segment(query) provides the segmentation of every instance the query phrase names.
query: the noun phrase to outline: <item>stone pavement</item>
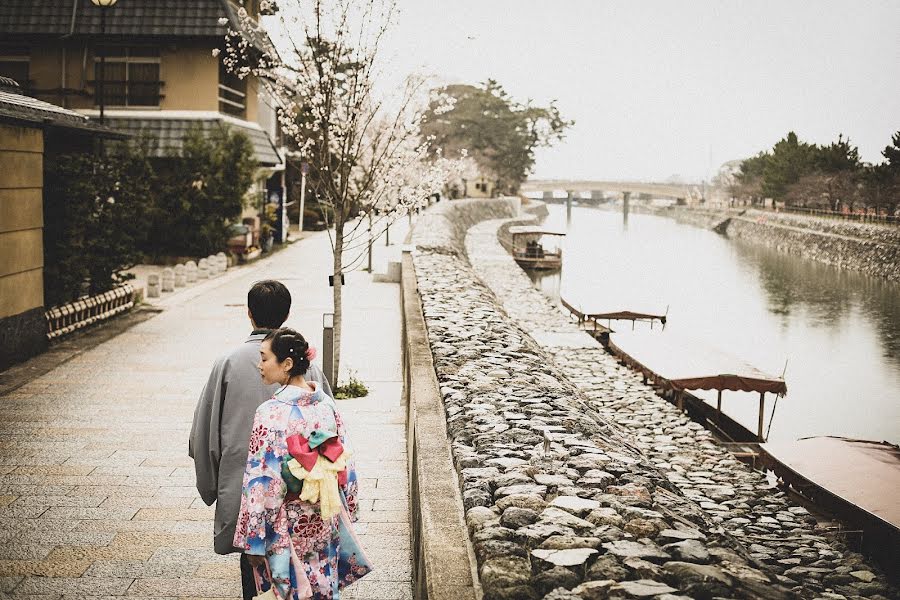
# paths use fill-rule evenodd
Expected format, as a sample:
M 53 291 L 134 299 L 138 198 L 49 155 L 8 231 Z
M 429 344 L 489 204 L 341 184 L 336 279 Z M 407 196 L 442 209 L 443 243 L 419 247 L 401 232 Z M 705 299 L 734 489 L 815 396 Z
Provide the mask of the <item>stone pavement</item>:
M 212 549 L 212 508 L 205 506 L 195 491 L 192 461 L 187 456 L 187 441 L 195 402 L 215 358 L 250 333 L 245 306 L 247 289 L 256 279 L 279 278 L 290 288 L 295 305 L 288 322 L 320 347 L 322 314 L 331 310 L 331 291 L 326 282 L 332 255 L 327 235 L 321 231 L 266 259 L 162 298 L 158 304 L 164 311 L 7 393 L 0 401 L 0 598 L 73 598 L 125 596 L 147 599 L 204 598 L 238 598 L 240 591 L 237 555 L 217 556 Z M 367 398 L 339 401 L 356 451 L 361 484 L 361 517 L 357 532 L 377 571 L 346 591 L 342 598 L 384 600 L 411 598 L 405 412 L 401 399 L 399 285 L 375 282 L 365 271 L 347 274 L 342 375 L 353 369 L 372 391 Z M 375 271 L 385 271 L 387 259 L 397 260 L 407 224 L 399 222 L 392 231 L 393 246 L 376 243 Z

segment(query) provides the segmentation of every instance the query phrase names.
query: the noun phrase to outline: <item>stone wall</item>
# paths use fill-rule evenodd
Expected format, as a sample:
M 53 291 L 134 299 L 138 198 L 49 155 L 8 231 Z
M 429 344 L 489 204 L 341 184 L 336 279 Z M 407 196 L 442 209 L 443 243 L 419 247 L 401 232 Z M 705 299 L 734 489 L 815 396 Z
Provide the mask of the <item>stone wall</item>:
M 453 464 L 485 599 L 496 599 L 699 598 L 879 597 L 893 594 L 875 569 L 815 529 L 815 520 L 715 443 L 711 435 L 660 398 L 635 375 L 617 363 L 534 288 L 496 240 L 501 220 L 472 225 L 496 212 L 486 202 L 451 203 L 420 222 L 413 233 L 415 274 L 439 398 L 443 405 Z
M 748 211 L 745 215 L 730 219 L 724 231 L 728 237 L 765 245 L 787 253 L 894 281 L 900 281 L 900 227 L 864 224 L 790 215 L 772 214 L 759 211 Z
M 842 268 L 850 269 L 894 281 L 900 281 L 900 227 L 882 224 L 866 223 L 752 209 L 702 209 L 681 207 L 637 209 L 638 211 L 673 218 L 678 222 L 718 231 L 729 237 L 767 246 L 783 252 Z

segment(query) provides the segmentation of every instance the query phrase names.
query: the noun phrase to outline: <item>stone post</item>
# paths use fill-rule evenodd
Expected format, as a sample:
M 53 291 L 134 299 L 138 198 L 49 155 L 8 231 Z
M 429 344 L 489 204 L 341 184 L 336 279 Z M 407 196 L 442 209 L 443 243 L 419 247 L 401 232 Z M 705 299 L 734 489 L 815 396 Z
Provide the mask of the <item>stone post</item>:
M 198 266 L 198 270 L 197 275 L 198 275 L 198 279 L 203 280 L 209 278 L 210 274 L 208 260 L 204 258 L 199 260 Z
M 198 277 L 197 270 L 197 264 L 193 261 L 188 261 L 185 266 L 186 279 L 186 283 L 190 284 L 196 282 Z
M 175 285 L 175 277 L 173 269 L 169 268 L 164 268 L 162 274 L 162 292 L 173 292 Z
M 214 255 L 209 255 L 207 258 L 207 262 L 209 273 L 210 278 L 220 274 L 220 266 L 217 259 Z
M 224 252 L 220 252 L 215 255 L 218 260 L 220 265 L 220 271 L 223 272 L 227 271 L 228 266 L 228 262 L 226 254 Z
M 184 287 L 186 284 L 186 278 L 185 267 L 183 264 L 179 264 L 174 267 L 174 283 L 175 287 Z
M 161 294 L 160 281 L 160 277 L 158 273 L 148 274 L 147 283 L 147 298 L 159 298 Z

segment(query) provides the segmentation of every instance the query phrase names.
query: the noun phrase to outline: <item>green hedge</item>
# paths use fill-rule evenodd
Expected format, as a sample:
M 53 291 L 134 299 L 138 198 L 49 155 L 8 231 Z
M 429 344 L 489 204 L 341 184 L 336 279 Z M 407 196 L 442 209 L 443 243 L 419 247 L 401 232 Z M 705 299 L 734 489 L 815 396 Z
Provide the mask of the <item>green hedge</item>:
M 47 156 L 44 169 L 44 274 L 45 306 L 65 303 L 83 295 L 103 292 L 129 279 L 123 272 L 144 261 L 170 256 L 206 256 L 226 249 L 228 224 L 239 219 L 257 167 L 251 142 L 244 134 L 220 125 L 208 130 L 196 128 L 189 132 L 180 151 L 163 158 L 152 158 L 152 142 L 146 138 L 124 143 L 106 143 L 106 157 L 85 152 Z

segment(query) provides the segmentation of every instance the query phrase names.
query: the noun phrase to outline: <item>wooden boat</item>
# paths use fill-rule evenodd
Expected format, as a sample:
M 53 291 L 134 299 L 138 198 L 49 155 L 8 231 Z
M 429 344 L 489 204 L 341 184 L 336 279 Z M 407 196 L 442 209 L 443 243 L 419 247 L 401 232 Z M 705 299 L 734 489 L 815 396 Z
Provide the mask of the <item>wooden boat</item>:
M 900 488 L 900 447 L 889 443 L 828 436 L 821 436 L 783 442 L 765 443 L 760 446 L 763 465 L 774 472 L 788 490 L 798 494 L 841 519 L 858 528 L 862 548 L 876 557 L 896 582 L 900 573 L 897 568 L 900 563 L 900 497 L 897 493 Z
M 556 270 L 561 268 L 562 262 L 562 251 L 559 244 L 559 239 L 565 236 L 565 232 L 546 229 L 539 226 L 525 225 L 509 227 L 509 233 L 512 240 L 513 256 L 517 263 L 525 269 L 542 270 Z M 556 238 L 552 244 L 548 238 Z
M 581 329 L 585 331 L 604 345 L 608 344 L 609 334 L 613 331 L 611 322 L 615 320 L 622 320 L 631 321 L 633 330 L 636 322 L 648 322 L 652 330 L 655 321 L 659 321 L 664 328 L 667 321 L 668 308 L 665 313 L 652 310 L 629 310 L 609 306 L 605 307 L 595 306 L 586 309 L 569 302 L 561 295 L 560 302 L 578 322 Z M 602 325 L 599 321 L 607 321 L 607 326 Z
M 641 372 L 645 380 L 671 392 L 679 408 L 690 413 L 702 410 L 704 414 L 691 415 L 700 422 L 709 421 L 720 426 L 723 421 L 722 407 L 722 392 L 726 390 L 759 393 L 759 409 L 756 441 L 764 442 L 766 438 L 764 427 L 765 393 L 771 393 L 781 397 L 787 394 L 787 387 L 783 377 L 768 374 L 718 349 L 707 347 L 698 341 L 675 338 L 667 334 L 652 336 L 645 333 L 617 334 L 609 338 L 608 347 L 610 351 L 635 370 Z M 690 398 L 686 390 L 717 390 L 717 405 L 714 410 L 700 400 L 696 406 L 686 406 L 686 399 Z M 729 434 L 736 441 L 751 441 L 742 439 Z

